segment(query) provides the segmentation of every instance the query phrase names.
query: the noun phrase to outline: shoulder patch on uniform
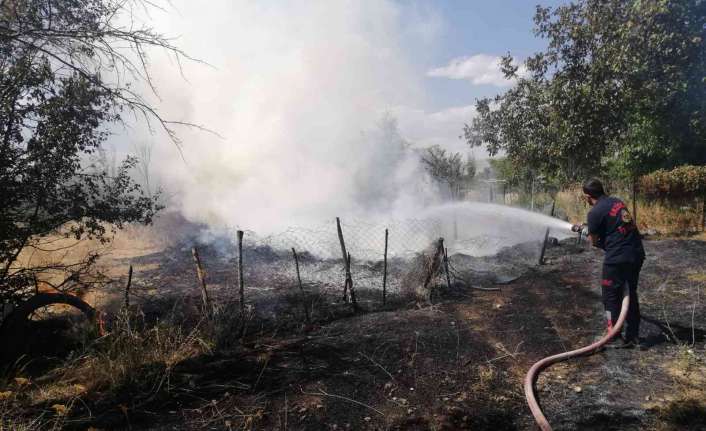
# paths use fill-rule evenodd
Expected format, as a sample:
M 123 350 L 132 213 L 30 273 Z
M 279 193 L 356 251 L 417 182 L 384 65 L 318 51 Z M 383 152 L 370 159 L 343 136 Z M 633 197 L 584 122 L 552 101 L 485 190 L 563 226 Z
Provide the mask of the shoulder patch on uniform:
M 609 213 L 611 217 L 616 217 L 621 210 L 625 208 L 625 206 L 623 202 L 615 202 L 612 207 Z

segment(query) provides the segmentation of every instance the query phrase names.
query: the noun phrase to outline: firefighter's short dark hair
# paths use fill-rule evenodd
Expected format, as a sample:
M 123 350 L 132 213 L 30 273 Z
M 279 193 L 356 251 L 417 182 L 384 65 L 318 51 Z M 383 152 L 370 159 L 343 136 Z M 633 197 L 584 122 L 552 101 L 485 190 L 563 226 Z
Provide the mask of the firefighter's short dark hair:
M 583 185 L 583 192 L 588 195 L 594 198 L 599 198 L 605 194 L 603 184 L 599 179 L 595 178 L 589 178 Z

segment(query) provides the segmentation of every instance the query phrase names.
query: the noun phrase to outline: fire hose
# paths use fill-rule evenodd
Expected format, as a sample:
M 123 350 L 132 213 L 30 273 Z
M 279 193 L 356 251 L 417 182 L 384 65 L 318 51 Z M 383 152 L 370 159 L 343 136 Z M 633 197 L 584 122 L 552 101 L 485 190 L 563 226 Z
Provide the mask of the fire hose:
M 586 354 L 593 353 L 604 345 L 619 333 L 626 318 L 629 305 L 629 289 L 625 286 L 623 294 L 622 306 L 619 317 L 615 325 L 613 325 L 606 335 L 599 340 L 589 345 L 582 348 L 546 357 L 533 365 L 528 372 L 524 381 L 524 390 L 527 402 L 533 416 L 539 427 L 543 431 L 551 431 L 552 428 L 542 411 L 536 399 L 534 385 L 540 372 L 545 368 L 555 363 L 574 357 Z

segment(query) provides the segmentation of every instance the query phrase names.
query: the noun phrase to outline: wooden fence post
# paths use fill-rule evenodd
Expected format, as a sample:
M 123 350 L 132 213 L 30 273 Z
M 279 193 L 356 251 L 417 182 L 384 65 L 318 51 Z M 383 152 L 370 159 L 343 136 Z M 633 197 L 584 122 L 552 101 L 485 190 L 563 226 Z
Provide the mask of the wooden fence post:
M 128 278 L 125 290 L 124 305 L 125 309 L 128 309 L 130 304 L 129 295 L 133 273 L 133 267 L 131 264 L 129 267 Z
M 385 229 L 385 242 L 384 251 L 383 274 L 383 307 L 386 303 L 386 293 L 387 271 L 387 263 L 388 241 L 388 229 Z
M 241 318 L 242 322 L 241 331 L 241 337 L 243 333 L 245 326 L 245 301 L 244 288 L 243 265 L 243 254 L 242 249 L 244 232 L 241 230 L 237 230 L 238 248 L 238 278 L 239 286 L 240 308 Z
M 447 288 L 450 289 L 450 277 L 449 273 L 448 256 L 448 250 L 445 246 L 444 249 L 444 261 L 445 269 L 447 284 Z M 443 244 L 442 242 L 442 246 L 443 248 Z
M 350 268 L 351 264 L 351 256 L 348 251 L 346 266 L 346 270 L 348 275 L 347 280 L 348 287 L 350 295 L 353 311 L 357 313 L 360 309 L 357 302 L 353 285 L 352 280 Z
M 294 248 L 292 248 L 292 251 L 295 263 L 296 273 L 299 287 L 300 291 L 307 324 L 309 324 L 311 319 L 310 320 L 310 315 L 309 310 L 306 303 L 306 298 L 301 279 L 298 258 L 297 254 Z
M 550 228 L 547 228 L 545 234 L 538 263 L 540 265 L 544 265 L 544 257 L 548 240 L 548 239 Z
M 345 302 L 348 302 L 348 293 L 349 283 L 352 288 L 352 279 L 350 271 L 349 259 L 349 255 L 346 250 L 344 239 L 341 226 L 340 219 L 336 216 L 337 231 L 342 253 L 343 260 L 345 272 L 345 278 L 343 298 Z
M 196 266 L 197 272 L 197 276 L 200 283 L 202 296 L 203 307 L 206 314 L 210 314 L 211 308 L 210 300 L 208 295 L 206 282 L 205 275 L 197 248 L 194 246 L 192 249 L 192 253 Z

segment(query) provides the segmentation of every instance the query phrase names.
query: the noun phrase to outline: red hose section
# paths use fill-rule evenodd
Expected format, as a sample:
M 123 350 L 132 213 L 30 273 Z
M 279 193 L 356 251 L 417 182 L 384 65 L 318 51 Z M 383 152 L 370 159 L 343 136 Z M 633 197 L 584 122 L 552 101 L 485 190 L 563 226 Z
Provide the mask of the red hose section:
M 570 358 L 594 352 L 605 344 L 619 332 L 627 316 L 627 312 L 629 305 L 629 291 L 625 287 L 622 303 L 621 311 L 617 322 L 607 334 L 599 340 L 585 347 L 547 357 L 539 361 L 532 366 L 525 377 L 524 386 L 524 390 L 527 402 L 532 413 L 540 429 L 544 431 L 551 431 L 552 427 L 547 420 L 537 402 L 535 394 L 534 385 L 540 371 L 553 364 Z

